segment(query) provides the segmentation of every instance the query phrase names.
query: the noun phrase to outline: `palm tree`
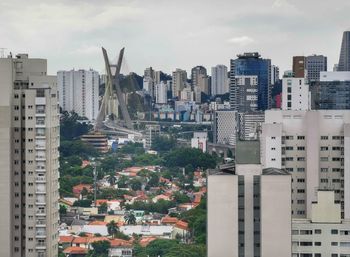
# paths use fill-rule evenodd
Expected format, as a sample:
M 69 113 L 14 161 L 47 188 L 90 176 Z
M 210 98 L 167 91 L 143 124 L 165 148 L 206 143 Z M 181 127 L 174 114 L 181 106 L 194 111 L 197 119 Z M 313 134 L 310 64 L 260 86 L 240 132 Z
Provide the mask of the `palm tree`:
M 115 176 L 111 174 L 112 175 L 109 175 L 108 181 L 110 184 L 110 186 L 114 186 L 116 182 L 116 180 Z
M 118 232 L 119 232 L 119 228 L 113 219 L 112 221 L 110 221 L 107 225 L 107 230 L 110 236 L 111 235 L 113 239 Z
M 129 212 L 131 213 L 127 213 L 124 217 L 124 218 L 128 225 L 135 225 L 136 223 L 136 218 L 133 212 Z

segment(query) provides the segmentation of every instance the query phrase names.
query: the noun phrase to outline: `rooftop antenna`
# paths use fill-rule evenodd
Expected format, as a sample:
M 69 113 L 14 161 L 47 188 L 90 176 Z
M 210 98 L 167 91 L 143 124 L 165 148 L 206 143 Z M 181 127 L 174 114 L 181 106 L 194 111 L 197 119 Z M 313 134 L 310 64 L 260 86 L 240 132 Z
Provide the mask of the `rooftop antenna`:
M 5 58 L 5 50 L 8 48 L 0 48 L 0 58 Z

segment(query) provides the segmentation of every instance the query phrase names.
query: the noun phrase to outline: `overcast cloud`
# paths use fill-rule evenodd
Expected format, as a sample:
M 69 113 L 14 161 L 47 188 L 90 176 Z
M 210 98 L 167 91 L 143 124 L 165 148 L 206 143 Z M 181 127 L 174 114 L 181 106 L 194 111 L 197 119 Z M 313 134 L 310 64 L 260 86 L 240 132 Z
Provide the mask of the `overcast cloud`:
M 0 46 L 14 53 L 26 52 L 32 57 L 48 58 L 49 74 L 55 74 L 57 70 L 77 68 L 92 68 L 103 72 L 102 45 L 108 50 L 111 59 L 115 59 L 120 48 L 125 46 L 126 62 L 124 68 L 125 72 L 133 71 L 142 74 L 145 67 L 151 66 L 156 69 L 169 73 L 176 68 L 182 68 L 188 71 L 194 66 L 203 65 L 209 69 L 217 64 L 229 65 L 229 60 L 238 54 L 246 51 L 259 51 L 263 57 L 272 59 L 272 63 L 280 66 L 281 71 L 291 68 L 291 60 L 293 55 L 323 54 L 328 56 L 328 68 L 332 69 L 334 63 L 338 62 L 342 32 L 350 28 L 349 14 L 350 10 L 350 0 L 323 1 L 319 0 L 159 0 L 54 0 L 1 0 L 0 5 Z

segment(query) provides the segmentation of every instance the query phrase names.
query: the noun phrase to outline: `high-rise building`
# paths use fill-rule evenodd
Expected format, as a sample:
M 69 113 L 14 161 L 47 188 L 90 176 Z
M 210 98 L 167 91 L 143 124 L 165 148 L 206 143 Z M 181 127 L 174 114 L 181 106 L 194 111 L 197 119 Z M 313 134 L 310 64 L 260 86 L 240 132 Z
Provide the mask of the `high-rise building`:
M 0 197 L 0 204 L 2 208 L 0 226 L 2 234 L 0 238 L 0 256 L 23 257 L 56 257 L 58 253 L 58 203 L 59 195 L 58 191 L 59 143 L 59 111 L 57 93 L 57 76 L 47 76 L 47 61 L 43 59 L 28 58 L 28 54 L 18 54 L 15 58 L 9 57 L 0 59 L 0 85 L 2 93 L 0 95 L 0 167 L 1 171 L 0 186 L 1 190 Z
M 236 162 L 235 166 L 231 171 L 229 163 L 225 165 L 219 170 L 210 170 L 208 173 L 208 201 L 207 205 L 208 213 L 207 222 L 208 226 L 207 237 L 208 257 L 224 256 L 229 257 L 245 256 L 268 257 L 291 256 L 291 177 L 289 173 L 283 170 L 274 168 L 262 169 L 259 158 L 252 158 L 254 152 L 259 152 L 259 146 L 257 145 L 256 149 L 251 149 L 245 145 L 241 145 L 236 150 L 244 149 L 244 158 L 238 157 L 242 154 L 236 152 Z
M 237 99 L 234 94 L 238 94 L 239 90 L 235 83 L 235 76 L 244 75 L 250 76 L 254 75 L 258 77 L 258 110 L 265 110 L 271 107 L 271 59 L 264 59 L 260 57 L 259 53 L 255 52 L 256 53 L 245 53 L 237 56 L 239 58 L 230 61 L 230 98 L 233 99 Z M 235 106 L 235 103 L 231 102 L 232 106 Z
M 292 186 L 293 191 L 292 196 L 292 215 L 296 218 L 309 218 L 311 214 L 312 202 L 317 201 L 315 192 L 319 189 L 328 189 L 335 190 L 335 200 L 341 203 L 342 209 L 342 217 L 350 218 L 350 187 L 346 186 L 350 184 L 350 162 L 348 157 L 350 154 L 350 110 L 330 110 L 308 111 L 292 111 L 270 110 L 265 112 L 265 121 L 262 126 L 262 133 L 260 137 L 261 147 L 261 162 L 264 168 L 272 167 L 286 170 L 292 174 L 293 181 Z
M 350 72 L 321 72 L 321 81 L 314 84 L 312 90 L 312 104 L 314 109 L 331 109 L 335 110 L 350 109 Z
M 155 89 L 156 93 L 155 91 L 156 103 L 159 104 L 166 104 L 167 102 L 167 86 L 163 81 L 157 84 L 156 83 Z
M 216 66 L 211 68 L 211 95 L 213 96 L 218 95 L 222 95 L 229 92 L 228 72 L 228 68 L 224 65 L 218 65 Z
M 279 67 L 275 65 L 271 65 L 271 85 L 275 85 L 276 82 L 279 81 Z
M 305 78 L 305 74 L 306 64 L 305 56 L 294 56 L 293 59 L 293 73 L 295 78 Z
M 241 112 L 238 114 L 239 118 L 239 139 L 243 141 L 257 140 L 259 139 L 259 135 L 261 131 L 261 127 L 264 122 L 265 117 L 264 112 L 260 111 L 261 112 Z
M 59 100 L 60 106 L 62 110 L 70 112 L 72 111 L 76 112 L 79 116 L 85 117 L 90 120 L 94 120 L 97 118 L 99 107 L 98 101 L 99 97 L 99 75 L 97 71 L 91 70 L 73 70 L 69 71 L 59 71 L 57 74 L 57 79 L 59 94 Z
M 322 55 L 310 55 L 312 56 L 307 56 L 305 59 L 306 64 L 305 65 L 307 72 L 307 80 L 310 82 L 319 81 L 320 79 L 320 72 L 328 71 L 327 70 L 327 57 Z
M 302 77 L 296 78 L 291 76 L 287 74 L 286 73 L 282 80 L 282 109 L 285 110 L 306 110 L 310 109 L 309 98 L 310 100 L 309 91 L 309 86 L 306 82 L 305 78 L 300 78 Z
M 213 121 L 214 119 L 213 127 L 214 125 L 213 132 L 213 139 L 214 143 L 221 144 L 223 144 L 236 145 L 236 141 L 237 125 L 238 124 L 237 119 L 237 111 L 229 110 L 220 110 L 214 112 L 214 116 Z
M 235 76 L 235 84 L 236 90 L 235 94 L 230 95 L 230 99 L 232 103 L 231 107 L 232 106 L 234 110 L 238 110 L 240 112 L 245 112 L 256 111 L 258 108 L 258 76 L 254 76 L 238 75 L 239 76 Z
M 349 237 L 349 228 L 350 224 L 349 220 L 341 219 L 341 204 L 334 199 L 334 191 L 328 190 L 317 190 L 317 202 L 312 202 L 312 213 L 310 218 L 306 219 L 292 219 L 292 256 L 345 256 L 350 255 L 350 251 L 348 239 Z
M 172 96 L 175 97 L 180 97 L 180 92 L 185 88 L 187 79 L 187 73 L 185 70 L 177 69 L 172 73 Z
M 192 89 L 198 86 L 199 86 L 200 80 L 200 75 L 207 77 L 207 71 L 205 67 L 201 66 L 197 66 L 193 68 L 192 67 L 191 74 L 191 79 L 192 85 L 191 83 Z
M 144 139 L 143 144 L 145 149 L 151 149 L 152 147 L 152 145 L 156 137 L 160 135 L 160 125 L 146 125 L 145 128 Z
M 343 34 L 343 35 L 340 54 L 338 68 L 337 66 L 337 71 L 350 71 L 350 31 L 345 31 Z
M 207 132 L 194 132 L 194 134 L 191 140 L 191 148 L 201 149 L 200 150 L 204 152 L 208 151 L 207 150 L 208 138 Z

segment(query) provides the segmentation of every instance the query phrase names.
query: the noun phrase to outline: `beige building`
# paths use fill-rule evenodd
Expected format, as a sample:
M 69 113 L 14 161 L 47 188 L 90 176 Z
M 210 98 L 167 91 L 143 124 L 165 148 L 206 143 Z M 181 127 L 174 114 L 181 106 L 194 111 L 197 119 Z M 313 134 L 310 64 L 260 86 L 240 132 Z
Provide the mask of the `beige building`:
M 187 72 L 184 70 L 180 69 L 176 69 L 172 74 L 172 96 L 175 97 L 180 97 L 180 93 L 186 86 L 187 76 Z
M 350 220 L 341 219 L 341 207 L 340 203 L 335 203 L 334 191 L 324 190 L 317 191 L 317 202 L 312 203 L 311 214 L 311 219 L 293 219 L 292 226 L 292 257 L 319 257 L 323 256 L 336 257 L 345 257 L 350 256 Z
M 232 257 L 254 256 L 255 257 L 270 257 L 291 256 L 291 206 L 290 202 L 291 194 L 291 176 L 286 172 L 282 170 L 273 168 L 266 169 L 262 169 L 261 164 L 255 161 L 248 161 L 250 157 L 244 156 L 238 153 L 236 158 L 237 164 L 230 170 L 227 164 L 219 170 L 209 171 L 208 178 L 208 198 L 207 239 L 208 257 L 215 257 L 219 256 Z M 254 149 L 248 149 L 248 152 L 255 151 Z M 242 146 L 242 149 L 247 147 Z
M 312 201 L 316 201 L 316 193 L 318 189 L 327 189 L 334 190 L 336 202 L 341 204 L 341 208 L 342 218 L 350 218 L 350 187 L 345 185 L 350 185 L 350 159 L 344 156 L 350 156 L 350 110 L 289 111 L 270 110 L 265 112 L 265 122 L 262 126 L 262 133 L 260 138 L 261 146 L 261 162 L 264 168 L 272 167 L 287 170 L 292 176 L 292 214 L 293 218 L 310 218 L 312 205 Z
M 58 202 L 59 196 L 58 192 L 59 122 L 59 115 L 56 76 L 47 76 L 47 61 L 43 59 L 29 59 L 27 54 L 20 54 L 15 57 L 0 58 L 0 85 L 1 89 L 0 100 L 0 168 L 1 172 L 0 183 L 0 205 L 2 209 L 0 223 L 1 236 L 0 241 L 0 256 L 5 257 L 35 257 L 53 257 L 58 255 Z

